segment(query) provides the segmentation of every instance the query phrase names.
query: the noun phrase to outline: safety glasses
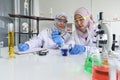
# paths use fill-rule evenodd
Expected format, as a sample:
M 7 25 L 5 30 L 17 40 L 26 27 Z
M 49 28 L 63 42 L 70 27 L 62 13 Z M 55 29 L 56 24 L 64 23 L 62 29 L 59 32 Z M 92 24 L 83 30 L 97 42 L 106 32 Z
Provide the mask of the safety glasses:
M 87 19 L 88 18 L 90 17 L 88 16 L 84 16 L 77 18 L 73 21 L 78 22 L 80 21 L 81 22 Z
M 56 18 L 56 20 L 59 20 L 57 21 L 67 23 L 68 21 L 64 19 Z

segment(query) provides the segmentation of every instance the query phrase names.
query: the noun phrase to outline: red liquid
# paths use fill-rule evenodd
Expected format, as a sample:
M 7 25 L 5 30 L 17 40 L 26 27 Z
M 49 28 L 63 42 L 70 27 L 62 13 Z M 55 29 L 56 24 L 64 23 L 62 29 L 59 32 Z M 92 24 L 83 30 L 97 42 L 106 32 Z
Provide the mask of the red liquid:
M 93 80 L 109 80 L 109 72 L 108 74 L 109 68 L 108 67 L 100 66 L 93 66 L 92 79 Z M 115 80 L 118 80 L 118 75 L 117 77 L 116 75 L 117 79 Z

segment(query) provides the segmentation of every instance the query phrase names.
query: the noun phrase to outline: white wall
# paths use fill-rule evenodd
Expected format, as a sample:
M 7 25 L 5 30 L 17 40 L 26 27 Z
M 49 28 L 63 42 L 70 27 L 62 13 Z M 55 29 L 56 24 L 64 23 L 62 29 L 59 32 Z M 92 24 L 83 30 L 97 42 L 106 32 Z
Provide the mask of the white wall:
M 39 16 L 40 9 L 39 4 L 40 6 L 39 1 L 40 0 L 33 0 L 33 6 L 34 4 L 33 9 L 33 15 L 38 16 Z
M 103 16 L 105 20 L 110 20 L 108 21 L 114 20 L 112 19 L 118 17 L 120 20 L 120 0 L 92 0 L 92 11 L 95 18 L 97 19 L 97 16 L 99 12 L 103 12 Z
M 54 9 L 53 10 L 53 15 L 54 17 L 57 13 L 61 12 L 65 12 L 67 13 L 69 18 L 69 22 L 70 22 L 74 21 L 72 20 L 73 18 L 73 14 L 76 9 L 82 6 L 86 7 L 91 10 L 95 18 L 96 21 L 98 18 L 97 19 L 99 12 L 103 12 L 104 19 L 112 21 L 110 20 L 114 20 L 112 19 L 116 17 L 120 18 L 120 0 L 69 0 L 71 1 L 67 0 L 49 0 L 51 1 L 45 0 L 41 0 L 39 1 L 40 9 L 40 13 L 44 13 L 45 18 L 46 17 L 50 17 L 50 8 Z
M 42 0 L 38 1 L 40 2 L 40 13 L 44 13 L 45 18 L 46 17 L 50 17 L 50 9 L 51 7 L 53 11 L 51 12 L 53 12 L 53 16 L 54 16 L 58 13 L 60 12 L 64 12 L 68 15 L 69 21 L 69 22 L 73 22 L 73 17 L 74 11 L 78 8 L 82 6 L 84 6 L 90 9 L 91 11 L 91 0 L 49 0 L 51 1 L 47 0 Z

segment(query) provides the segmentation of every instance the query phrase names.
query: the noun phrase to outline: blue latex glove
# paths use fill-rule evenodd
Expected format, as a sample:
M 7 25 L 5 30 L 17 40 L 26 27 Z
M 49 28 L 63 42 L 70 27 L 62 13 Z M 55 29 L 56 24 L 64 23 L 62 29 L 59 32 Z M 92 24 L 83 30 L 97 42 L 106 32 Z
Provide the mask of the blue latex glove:
M 25 51 L 29 49 L 29 45 L 25 43 L 23 44 L 18 44 L 18 47 L 19 51 Z
M 80 54 L 83 52 L 85 52 L 86 48 L 84 46 L 80 45 L 75 45 L 74 47 L 70 49 L 69 53 L 73 55 Z
M 58 30 L 54 30 L 52 33 L 52 35 L 60 35 L 60 31 Z
M 63 45 L 63 41 L 61 35 L 60 36 L 60 31 L 58 30 L 56 30 L 52 32 L 52 38 L 54 42 L 58 44 L 58 46 L 62 46 Z

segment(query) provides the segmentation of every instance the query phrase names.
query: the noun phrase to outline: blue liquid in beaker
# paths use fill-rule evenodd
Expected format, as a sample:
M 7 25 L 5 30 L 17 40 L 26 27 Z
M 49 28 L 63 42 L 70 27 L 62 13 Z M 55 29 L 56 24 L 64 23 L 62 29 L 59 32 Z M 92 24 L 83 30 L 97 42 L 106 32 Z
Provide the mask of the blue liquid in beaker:
M 62 53 L 62 56 L 67 56 L 68 49 L 61 49 Z

